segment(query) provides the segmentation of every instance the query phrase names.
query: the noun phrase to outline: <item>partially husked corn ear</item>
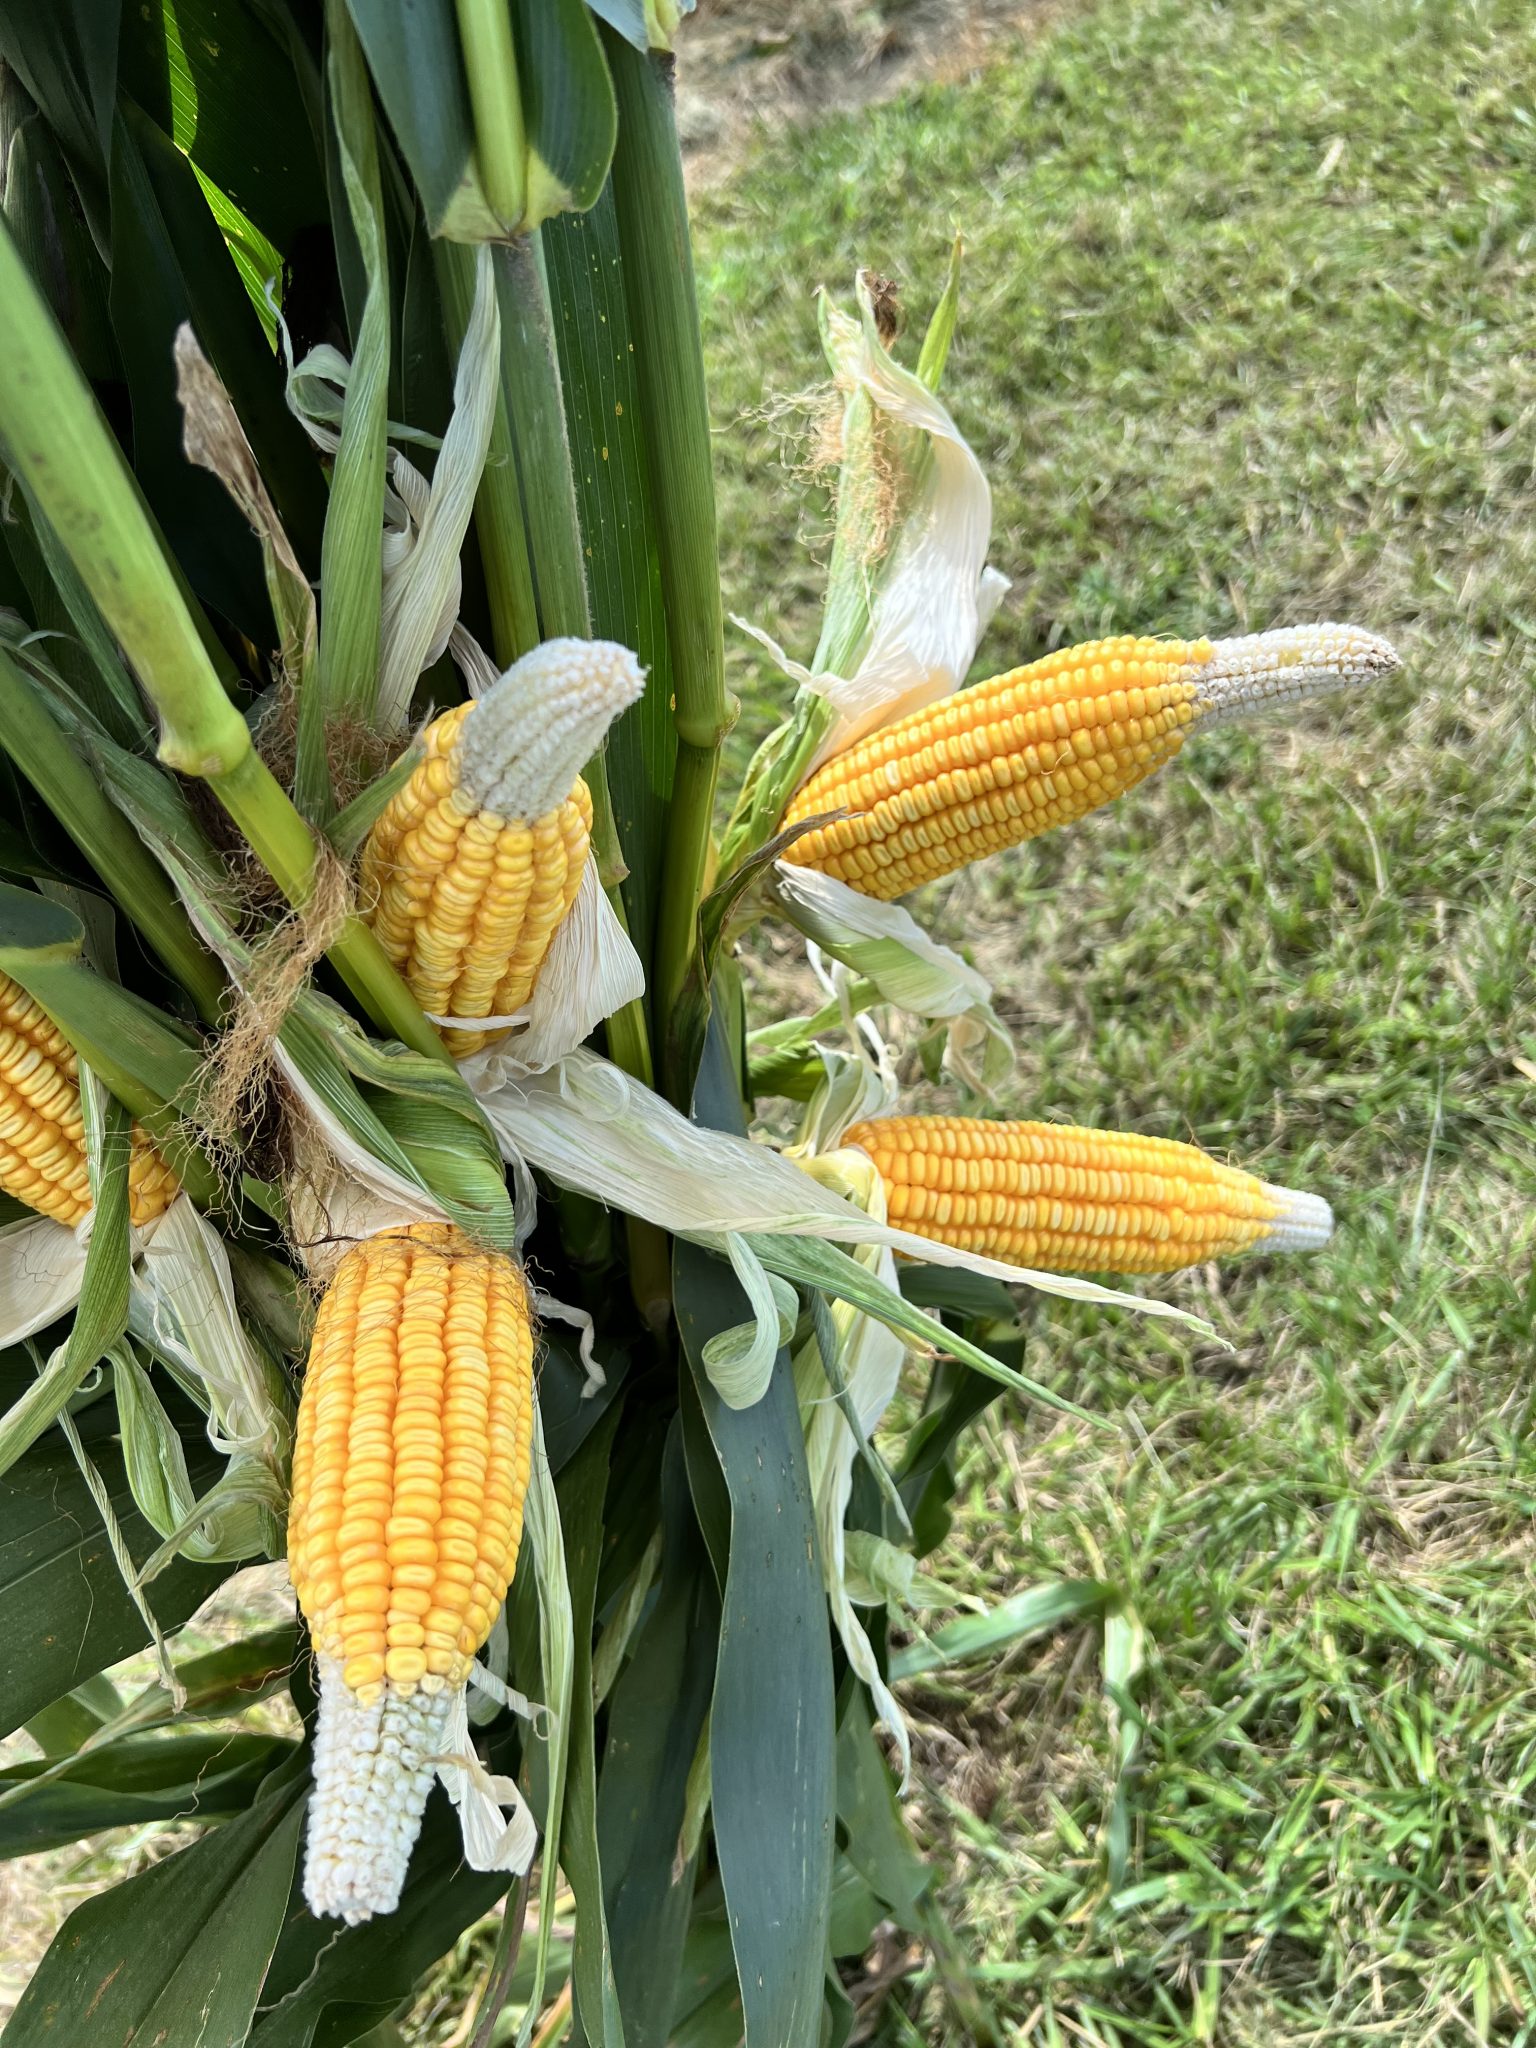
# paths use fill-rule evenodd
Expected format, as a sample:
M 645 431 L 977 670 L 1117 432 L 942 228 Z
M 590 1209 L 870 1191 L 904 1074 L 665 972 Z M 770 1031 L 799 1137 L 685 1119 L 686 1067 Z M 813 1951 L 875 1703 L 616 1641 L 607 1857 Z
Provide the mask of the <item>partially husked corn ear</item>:
M 89 1214 L 92 1204 L 76 1053 L 48 1016 L 18 984 L 0 972 L 0 1190 L 70 1228 Z M 128 1180 L 132 1224 L 143 1225 L 158 1219 L 180 1190 L 178 1180 L 144 1131 L 133 1124 Z
M 644 676 L 631 652 L 615 643 L 562 639 L 543 643 L 503 675 L 481 700 L 451 710 L 426 728 L 424 758 L 376 822 L 363 853 L 360 898 L 364 915 L 424 1010 L 434 1018 L 476 1019 L 515 1016 L 531 996 L 556 933 L 575 903 L 589 851 L 593 804 L 579 770 L 595 751 L 612 719 L 641 692 Z M 479 1049 L 496 1033 L 494 1028 L 447 1030 L 448 1046 L 460 1057 Z
M 1222 719 L 1388 674 L 1400 664 L 1388 642 L 1353 626 L 1322 624 L 1213 642 L 1120 637 L 1069 648 L 951 695 L 867 735 L 817 769 L 793 796 L 783 826 L 831 813 L 849 813 L 796 839 L 787 858 L 833 876 L 864 894 L 888 900 L 973 861 L 1072 821 L 1123 794 L 1174 757 L 1194 730 Z
M 1143 1273 L 1171 1271 L 1248 1249 L 1297 1250 L 1320 1246 L 1332 1235 L 1332 1211 L 1320 1197 L 1265 1183 L 1185 1143 L 1104 1130 L 938 1116 L 905 1116 L 867 1121 L 849 1128 L 843 1143 L 869 1154 L 884 1184 L 890 1224 L 953 1247 L 1041 1271 Z
M 502 1606 L 518 1556 L 533 1431 L 533 1332 L 526 1286 L 513 1258 L 478 1246 L 451 1225 L 423 1223 L 366 1238 L 343 1257 L 317 1313 L 297 1423 L 289 1530 L 289 1570 L 320 1661 L 321 1695 L 315 1794 L 306 1860 L 306 1893 L 314 1910 L 356 1920 L 395 1906 L 452 1706 Z

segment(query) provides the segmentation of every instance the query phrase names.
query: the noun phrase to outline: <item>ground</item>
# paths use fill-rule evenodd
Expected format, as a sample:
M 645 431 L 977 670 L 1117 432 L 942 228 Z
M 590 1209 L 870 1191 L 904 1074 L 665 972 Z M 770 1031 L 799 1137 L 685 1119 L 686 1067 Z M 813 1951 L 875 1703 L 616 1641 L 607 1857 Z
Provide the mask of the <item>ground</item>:
M 1010 2043 L 1400 2048 L 1536 2040 L 1531 1442 L 1536 1158 L 1532 681 L 1536 655 L 1536 55 L 1525 0 L 1112 0 L 1045 11 L 966 5 L 959 57 L 936 32 L 942 10 L 895 3 L 786 13 L 714 7 L 690 72 L 700 277 L 718 440 L 727 606 L 811 655 L 827 522 L 786 402 L 818 381 L 814 286 L 846 292 L 857 264 L 897 277 L 914 328 L 932 304 L 954 230 L 967 237 L 963 317 L 945 389 L 995 488 L 993 560 L 1014 579 L 976 673 L 1111 629 L 1226 632 L 1309 618 L 1354 618 L 1395 638 L 1406 667 L 1383 691 L 1266 726 L 1218 731 L 1117 808 L 920 900 L 920 914 L 992 975 L 1021 1047 L 1005 1110 L 1185 1137 L 1335 1202 L 1340 1230 L 1327 1253 L 1203 1272 L 1165 1289 L 1212 1320 L 1218 1339 L 1105 1313 L 1031 1307 L 1032 1371 L 1095 1412 L 1097 1430 L 1002 1402 L 966 1453 L 962 1512 L 935 1568 L 990 1602 L 1049 1578 L 1110 1579 L 1141 1626 L 1141 1671 L 1107 1693 L 1097 1629 L 1065 1630 L 906 1691 L 919 1734 L 910 1808 L 999 2031 Z M 873 2025 L 889 2044 L 977 2039 L 920 1963 Z M 781 688 L 749 641 L 732 637 L 732 682 L 746 704 L 734 764 L 775 712 Z M 441 1982 L 421 2005 L 412 2038 L 441 2043 L 463 2017 Z M 789 943 L 756 961 L 766 996 L 783 990 Z

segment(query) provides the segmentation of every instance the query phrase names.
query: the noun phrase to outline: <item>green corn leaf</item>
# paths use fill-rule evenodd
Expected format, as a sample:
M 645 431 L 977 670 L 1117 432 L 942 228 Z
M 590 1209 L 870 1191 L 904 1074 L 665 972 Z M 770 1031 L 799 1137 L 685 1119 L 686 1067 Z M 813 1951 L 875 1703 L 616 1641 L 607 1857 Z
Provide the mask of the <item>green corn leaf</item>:
M 105 187 L 117 78 L 119 7 L 94 5 L 91 0 L 60 0 L 57 6 L 9 9 L 0 20 L 0 54 L 13 69 L 82 176 L 82 197 L 94 230 L 98 228 Z
M 118 1344 L 110 1354 L 126 1471 L 138 1510 L 162 1538 L 178 1528 L 197 1502 L 187 1470 L 183 1445 L 146 1372 L 128 1345 Z
M 0 1734 L 10 1732 L 87 1678 L 144 1646 L 147 1632 L 124 1588 L 104 1532 L 68 1447 L 55 1431 L 47 1433 L 11 1468 L 0 1491 L 0 1641 L 27 1644 L 27 1656 L 0 1661 Z M 136 1555 L 147 1555 L 156 1540 L 134 1506 L 115 1437 L 116 1419 L 111 1402 L 97 1402 L 77 1415 L 77 1429 L 102 1475 L 130 1546 Z M 157 1581 L 154 1602 L 164 1628 L 184 1621 L 227 1573 L 222 1569 L 179 1563 Z M 185 1404 L 177 1411 L 193 1485 L 210 1485 L 223 1463 L 206 1440 L 202 1417 Z M 31 1368 L 13 1353 L 0 1360 L 0 1400 L 10 1407 L 31 1379 Z
M 36 1854 L 108 1828 L 167 1820 L 222 1821 L 247 1810 L 263 1780 L 296 1746 L 289 1737 L 216 1731 L 170 1736 L 136 1734 L 96 1747 L 84 1757 L 69 1759 L 56 1775 L 41 1761 L 29 1761 L 0 1771 L 0 1858 Z
M 617 232 L 637 380 L 640 419 L 671 661 L 672 700 L 678 741 L 653 958 L 653 1011 L 661 1037 L 660 1073 L 674 1101 L 689 1099 L 695 1048 L 678 1045 L 671 1033 L 696 950 L 698 917 L 711 855 L 712 816 L 720 747 L 737 710 L 726 694 L 712 452 L 682 171 L 669 81 L 659 62 L 607 31 L 604 40 L 621 115 L 613 181 Z
M 304 1815 L 303 1773 L 288 1767 L 270 1776 L 262 1797 L 243 1815 L 131 1879 L 89 1899 L 70 1916 L 34 1975 L 6 2028 L 15 2048 L 97 2038 L 128 2048 L 183 2042 L 242 2042 L 246 2037 L 285 1915 Z
M 611 182 L 588 213 L 564 215 L 547 224 L 542 234 L 591 605 L 592 632 L 633 648 L 648 675 L 645 693 L 610 730 L 605 747 L 610 794 L 627 873 L 622 886 L 629 931 L 643 960 L 653 945 L 669 795 L 676 752 L 670 661 L 641 430 L 641 416 Z
M 279 12 L 256 0 L 169 0 L 124 11 L 118 52 L 123 87 L 172 139 L 238 219 L 248 220 L 265 241 L 282 251 L 324 218 L 324 183 L 306 104 L 318 89 L 317 65 L 304 38 L 288 30 Z M 221 210 L 209 194 L 216 219 Z
M 765 1266 L 802 1286 L 813 1287 L 861 1309 L 936 1352 L 959 1358 L 983 1375 L 1063 1413 L 1102 1429 L 1109 1424 L 1050 1389 L 1005 1365 L 955 1331 L 948 1330 L 870 1272 L 838 1245 L 806 1237 L 753 1233 L 747 1239 Z
M 41 1749 L 44 1761 L 58 1757 L 68 1760 L 91 1738 L 99 1737 L 105 1724 L 121 1711 L 122 1700 L 111 1680 L 100 1674 L 34 1715 L 26 1724 L 26 1733 Z
M 258 550 L 248 528 L 215 479 L 187 462 L 182 445 L 182 416 L 177 397 L 172 343 L 181 323 L 190 319 L 239 404 L 246 390 L 270 379 L 275 403 L 282 405 L 281 379 L 189 164 L 142 114 L 120 112 L 113 127 L 112 178 L 111 310 L 132 408 L 133 475 L 165 539 L 166 548 L 204 604 L 233 621 L 259 646 L 273 639 Z
M 423 0 L 405 9 L 385 0 L 348 0 L 349 12 L 379 94 L 435 234 L 445 231 L 453 209 L 482 209 L 488 224 L 491 218 L 473 170 L 474 127 L 452 0 Z
M 597 1582 L 604 1541 L 604 1506 L 609 1480 L 609 1465 L 621 1409 L 613 1404 L 556 1484 L 566 1551 L 574 1649 L 571 1696 L 571 1723 L 562 1858 L 575 1900 L 573 1963 L 574 2006 L 582 2037 L 594 2048 L 625 2048 L 627 2032 L 621 2012 L 607 1922 L 598 1830 L 592 1639 Z
M 28 486 L 15 476 L 10 521 L 3 531 L 7 547 L 27 590 L 21 610 L 36 622 L 36 632 L 28 635 L 21 618 L 5 624 L 5 642 L 18 661 L 32 673 L 55 674 L 119 744 L 132 745 L 142 739 L 142 702 L 117 652 L 116 646 L 94 601 L 50 524 L 39 514 Z
M 584 210 L 592 205 L 603 188 L 614 153 L 617 120 L 614 93 L 595 26 L 584 0 L 512 0 L 512 28 L 526 124 L 525 227 L 532 228 L 566 209 Z
M 692 1244 L 676 1244 L 674 1293 L 679 1330 L 730 1504 L 730 1536 L 711 1730 L 714 1832 L 743 2004 L 747 2048 L 815 2048 L 820 2034 L 823 1962 L 827 1949 L 835 1785 L 835 1741 L 830 1643 L 825 1627 L 805 1628 L 804 1616 L 822 1613 L 822 1584 L 812 1499 L 789 1358 L 781 1351 L 764 1397 L 746 1411 L 728 1410 L 711 1386 L 702 1361 L 703 1345 L 718 1331 L 743 1320 L 744 1295 L 727 1267 Z M 711 1027 L 695 1102 L 696 1115 L 718 1127 L 740 1129 L 740 1102 L 718 1025 Z
M 1103 1582 L 1057 1580 L 1030 1587 L 981 1615 L 966 1615 L 934 1633 L 931 1637 L 893 1655 L 890 1674 L 893 1682 L 916 1677 L 953 1665 L 988 1657 L 1071 1624 L 1105 1613 L 1117 1596 L 1116 1588 Z
M 323 823 L 333 809 L 326 750 L 328 726 L 344 708 L 367 717 L 373 705 L 379 671 L 382 609 L 381 512 L 385 479 L 390 348 L 389 274 L 382 189 L 367 72 L 359 44 L 339 0 L 326 9 L 329 35 L 328 94 L 348 218 L 366 278 L 326 516 L 321 561 L 322 608 L 318 668 L 300 703 L 295 794 L 299 809 L 312 820 Z
M 661 1464 L 663 1549 L 656 1599 L 613 1691 L 598 1797 L 598 1825 L 614 1964 L 628 2048 L 664 2048 L 670 2037 L 694 1890 L 694 1857 L 676 1867 L 684 1826 L 690 1770 L 711 1697 L 718 1618 L 713 1577 L 693 1522 L 679 1428 L 673 1424 Z
M 934 1876 L 919 1854 L 897 1804 L 896 1787 L 874 1733 L 867 1696 L 860 1687 L 850 1687 L 838 1734 L 838 1817 L 846 1833 L 848 1859 L 901 1925 L 915 1931 L 921 1925 L 920 1904 Z
M 8 70 L 0 84 L 0 145 L 5 152 L 4 213 L 29 268 L 42 283 L 78 362 L 93 381 L 122 375 L 107 308 L 108 273 L 77 203 L 75 186 L 54 133 L 32 105 L 14 72 Z
M 532 1936 L 533 1972 L 529 2006 L 518 2032 L 518 2048 L 526 2048 L 542 2005 L 551 1959 L 571 1753 L 576 1646 L 571 1587 L 567 1571 L 560 1502 L 548 1465 L 539 1413 L 535 1407 L 532 1465 L 525 1502 L 525 1544 L 531 1553 L 531 1588 L 527 1579 L 512 1627 L 517 1671 L 531 1669 L 530 1636 L 537 1642 L 536 1659 L 546 1716 L 546 1740 L 536 1743 L 529 1758 L 531 1804 L 540 1816 L 538 1926 Z
M 223 973 L 198 940 L 184 910 L 157 864 L 129 823 L 103 794 L 98 780 L 67 738 L 52 712 L 48 695 L 22 671 L 8 653 L 0 648 L 0 744 L 40 794 L 123 909 L 211 1022 L 217 1014 L 224 987 Z

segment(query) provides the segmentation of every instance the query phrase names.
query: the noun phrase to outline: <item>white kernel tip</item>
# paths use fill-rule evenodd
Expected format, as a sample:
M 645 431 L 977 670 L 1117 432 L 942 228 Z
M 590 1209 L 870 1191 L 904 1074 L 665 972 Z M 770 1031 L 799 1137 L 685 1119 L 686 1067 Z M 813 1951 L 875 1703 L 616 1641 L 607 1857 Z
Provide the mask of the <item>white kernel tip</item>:
M 1369 685 L 1393 673 L 1402 665 L 1396 650 L 1383 638 L 1351 624 L 1323 623 L 1275 630 L 1216 641 L 1209 659 L 1195 678 L 1200 694 L 1197 721 L 1201 726 L 1256 712 L 1331 690 Z
M 550 814 L 568 797 L 584 764 L 593 756 L 614 719 L 643 693 L 645 674 L 633 652 L 616 642 L 567 638 L 547 640 L 512 665 L 475 704 L 463 721 L 454 757 L 458 782 L 479 808 L 510 820 L 530 822 Z
M 1316 1249 L 1328 1243 L 1333 1233 L 1334 1219 L 1329 1202 L 1317 1195 L 1272 1184 L 1263 1184 L 1263 1194 L 1276 1205 L 1276 1212 L 1267 1225 L 1265 1235 L 1256 1242 L 1256 1248 L 1284 1252 Z
M 319 1658 L 319 1709 L 313 1759 L 314 1786 L 308 1816 L 304 1881 L 305 1896 L 312 1912 L 355 1924 L 396 1909 L 438 1762 L 448 1745 L 453 1695 L 383 1693 L 372 1705 L 363 1706 L 346 1683 L 338 1660 Z

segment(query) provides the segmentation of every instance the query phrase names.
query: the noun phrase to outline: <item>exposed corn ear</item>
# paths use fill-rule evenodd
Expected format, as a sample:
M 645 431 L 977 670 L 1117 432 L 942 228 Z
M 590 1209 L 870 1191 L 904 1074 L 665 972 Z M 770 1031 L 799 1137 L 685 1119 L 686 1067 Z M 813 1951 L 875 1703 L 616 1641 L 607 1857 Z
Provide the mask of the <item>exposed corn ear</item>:
M 305 1883 L 312 1910 L 354 1921 L 394 1909 L 434 1770 L 445 1761 L 445 1738 L 476 1654 L 488 1636 L 514 1572 L 521 1536 L 533 1431 L 533 1334 L 525 1285 L 512 1258 L 480 1249 L 450 1225 L 421 1223 L 364 1240 L 343 1259 L 317 1313 L 294 1450 L 288 1558 L 295 1588 L 320 1658 L 321 1702 Z
M 384 948 L 429 1016 L 461 1020 L 517 1016 L 533 992 L 553 939 L 575 902 L 589 852 L 592 806 L 580 769 L 595 751 L 613 718 L 640 694 L 644 676 L 632 653 L 614 643 L 563 639 L 546 642 L 517 663 L 477 702 L 451 710 L 426 729 L 424 759 L 372 829 L 362 862 L 362 908 Z M 482 1029 L 449 1029 L 446 1041 L 460 1057 L 480 1049 L 504 1024 Z
M 891 1224 L 946 1245 L 1046 1271 L 1142 1273 L 1171 1271 L 1246 1249 L 1302 1250 L 1325 1244 L 1333 1231 L 1330 1206 L 1317 1196 L 1268 1184 L 1185 1143 L 1123 1133 L 1043 1124 L 907 1115 L 852 1125 L 842 1142 L 869 1155 L 883 1181 Z
M 1399 657 L 1386 641 L 1355 627 L 1323 624 L 1212 642 L 1120 637 L 1069 648 L 960 692 L 879 728 L 824 764 L 802 785 L 785 812 L 785 827 L 830 813 L 849 813 L 796 839 L 790 858 L 885 900 L 1079 817 L 1124 793 L 1171 759 L 1198 727 L 1331 688 L 1366 682 L 1395 670 Z
M 0 972 L 0 1190 L 59 1223 L 72 1227 L 89 1214 L 92 1204 L 76 1053 L 49 1017 L 17 983 Z M 178 1193 L 177 1179 L 142 1128 L 134 1124 L 129 1169 L 130 1215 L 135 1226 L 157 1220 Z

